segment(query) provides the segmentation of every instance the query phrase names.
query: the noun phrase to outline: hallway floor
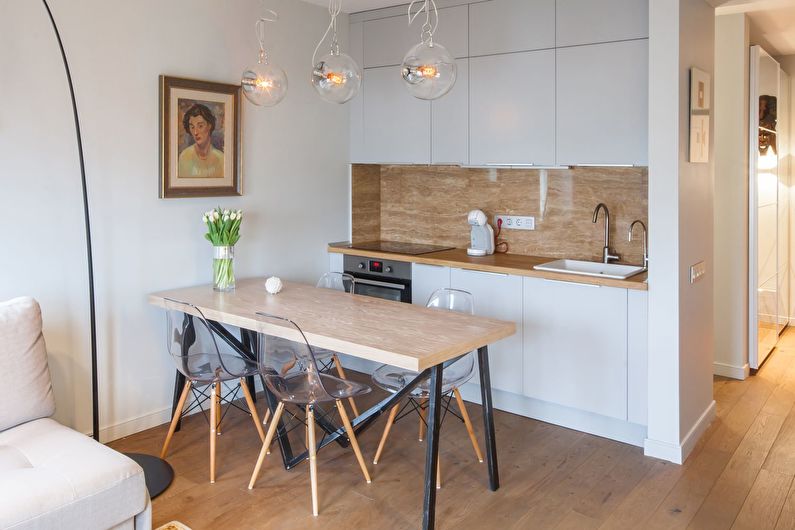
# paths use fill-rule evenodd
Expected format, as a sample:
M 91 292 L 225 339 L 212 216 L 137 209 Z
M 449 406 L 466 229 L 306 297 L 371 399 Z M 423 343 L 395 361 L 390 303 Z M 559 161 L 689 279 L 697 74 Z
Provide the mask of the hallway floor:
M 437 501 L 437 527 L 442 529 L 531 528 L 660 528 L 795 528 L 795 330 L 788 330 L 759 373 L 744 382 L 716 377 L 713 384 L 718 415 L 683 467 L 643 456 L 642 449 L 502 412 L 495 414 L 502 487 L 495 494 L 487 490 L 485 465 L 476 463 L 463 423 L 446 421 L 440 447 L 443 482 Z M 234 410 L 224 419 L 222 436 L 218 439 L 218 480 L 209 485 L 208 426 L 200 414 L 189 417 L 174 438 L 168 459 L 178 476 L 171 488 L 153 502 L 155 527 L 176 519 L 194 528 L 268 528 L 291 529 L 328 528 L 419 528 L 421 512 L 424 445 L 417 442 L 417 421 L 410 417 L 394 425 L 379 465 L 371 465 L 383 426 L 383 419 L 361 436 L 360 441 L 374 483 L 367 485 L 362 478 L 352 452 L 332 444 L 318 454 L 320 516 L 311 517 L 308 468 L 302 465 L 288 472 L 283 469 L 277 452 L 266 462 L 254 491 L 246 488 L 260 445 L 250 418 Z M 119 450 L 157 454 L 167 431 L 165 424 L 109 444 Z M 482 441 L 482 419 L 475 405 L 468 408 Z M 375 392 L 361 400 L 360 407 L 381 397 Z M 302 428 L 296 434 L 295 445 L 302 443 Z

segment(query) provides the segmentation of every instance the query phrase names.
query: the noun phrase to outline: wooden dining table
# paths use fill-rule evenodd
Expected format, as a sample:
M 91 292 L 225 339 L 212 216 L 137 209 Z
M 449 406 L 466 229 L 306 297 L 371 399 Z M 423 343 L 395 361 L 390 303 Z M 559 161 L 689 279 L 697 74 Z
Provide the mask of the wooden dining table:
M 197 317 L 201 313 L 218 336 L 240 355 L 255 359 L 258 333 L 290 338 L 288 328 L 272 325 L 258 318 L 256 312 L 262 312 L 291 319 L 301 327 L 310 345 L 367 360 L 415 371 L 419 374 L 403 389 L 387 397 L 352 420 L 353 429 L 357 434 L 370 426 L 383 413 L 397 404 L 425 379 L 430 379 L 426 457 L 424 480 L 423 528 L 430 529 L 435 525 L 436 481 L 444 367 L 466 354 L 477 349 L 485 435 L 489 488 L 495 492 L 499 487 L 499 479 L 489 367 L 488 345 L 514 334 L 517 330 L 514 323 L 336 291 L 293 282 L 284 282 L 282 291 L 273 295 L 266 291 L 264 278 L 238 280 L 234 292 L 216 292 L 210 284 L 158 292 L 149 296 L 149 303 L 165 308 L 168 300 L 190 304 L 199 310 L 189 309 Z M 307 452 L 294 456 L 285 432 L 279 428 L 278 441 L 285 467 L 289 469 L 306 459 Z M 345 429 L 325 421 L 319 425 L 326 433 L 317 450 L 333 442 L 348 445 Z M 174 408 L 184 382 L 177 371 Z M 268 405 L 273 412 L 278 403 L 266 390 Z M 240 338 L 232 333 L 227 326 L 240 328 Z

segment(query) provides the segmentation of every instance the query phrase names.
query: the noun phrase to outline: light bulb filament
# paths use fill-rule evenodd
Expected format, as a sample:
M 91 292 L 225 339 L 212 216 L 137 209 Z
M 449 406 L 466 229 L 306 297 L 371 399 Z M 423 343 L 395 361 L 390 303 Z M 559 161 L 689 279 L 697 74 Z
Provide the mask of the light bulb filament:
M 326 79 L 331 83 L 337 85 L 341 85 L 345 83 L 345 78 L 342 74 L 335 72 L 330 72 L 326 74 Z
M 435 78 L 439 76 L 438 70 L 435 66 L 429 65 L 422 65 L 417 68 L 418 75 L 424 78 Z
M 273 88 L 274 84 L 272 80 L 270 79 L 266 79 L 258 78 L 256 81 L 256 87 L 260 89 L 266 89 Z

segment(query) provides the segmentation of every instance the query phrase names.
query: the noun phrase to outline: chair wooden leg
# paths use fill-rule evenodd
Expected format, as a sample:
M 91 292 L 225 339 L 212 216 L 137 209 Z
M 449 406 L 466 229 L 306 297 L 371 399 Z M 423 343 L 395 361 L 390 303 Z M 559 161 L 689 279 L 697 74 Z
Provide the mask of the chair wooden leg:
M 268 430 L 249 483 L 248 489 L 252 489 L 257 479 L 272 440 L 277 429 L 279 420 L 282 414 L 284 403 L 280 402 L 277 407 L 273 417 L 273 420 Z
M 464 401 L 458 388 L 454 388 L 453 390 L 465 425 L 470 439 L 478 460 L 481 464 L 483 461 L 483 457 L 472 425 Z
M 332 358 L 336 368 L 338 374 L 341 379 L 347 380 L 346 373 L 345 375 L 344 369 L 337 355 L 335 353 Z M 360 413 L 353 397 L 349 397 L 348 400 L 351 406 L 354 416 L 359 416 Z
M 218 421 L 218 411 L 219 383 L 213 383 L 212 385 L 210 414 L 210 482 L 215 484 L 216 468 L 216 433 Z
M 310 468 L 310 474 L 313 516 L 318 516 L 318 503 L 317 480 L 317 463 L 314 413 L 312 405 L 306 405 L 306 414 L 308 429 L 308 437 Z
M 440 458 L 439 460 L 438 458 L 437 463 L 436 488 L 441 490 L 441 483 L 442 485 L 441 479 L 441 475 Z
M 336 404 L 352 447 L 367 483 L 371 483 L 371 479 L 368 471 L 354 432 L 344 407 L 340 400 L 336 400 Z
M 422 442 L 424 438 L 426 427 L 426 410 L 428 409 L 422 407 L 427 403 L 428 399 L 419 400 L 419 417 L 420 415 L 419 424 L 419 441 Z
M 181 417 L 185 402 L 190 392 L 191 386 L 192 384 L 190 380 L 187 380 L 184 386 L 175 411 L 165 440 L 159 457 L 163 460 L 166 456 L 169 446 L 177 425 Z
M 386 441 L 397 414 L 399 410 L 399 403 L 391 409 L 376 453 L 373 462 L 374 466 L 378 463 Z
M 265 434 L 259 419 L 258 413 L 247 383 L 246 378 L 240 378 L 240 384 L 252 418 L 256 429 L 262 442 L 265 440 Z
M 217 410 L 216 413 L 216 435 L 221 435 L 221 416 L 222 418 L 221 409 L 221 399 L 223 390 L 223 386 L 221 382 L 216 383 L 218 391 L 218 398 L 216 401 Z
M 270 409 L 266 407 L 266 411 L 264 416 L 262 422 L 263 425 L 267 425 L 271 415 L 271 413 Z

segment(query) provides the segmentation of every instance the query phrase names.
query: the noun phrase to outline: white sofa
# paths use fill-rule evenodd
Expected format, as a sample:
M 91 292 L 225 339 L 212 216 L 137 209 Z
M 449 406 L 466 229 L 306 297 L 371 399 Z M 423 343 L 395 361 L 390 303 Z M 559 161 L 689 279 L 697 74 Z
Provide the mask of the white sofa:
M 151 529 L 151 507 L 142 469 L 129 458 L 49 418 L 55 412 L 55 407 L 42 329 L 41 310 L 33 298 L 17 298 L 0 304 L 0 372 L 5 390 L 0 399 L 0 529 Z

